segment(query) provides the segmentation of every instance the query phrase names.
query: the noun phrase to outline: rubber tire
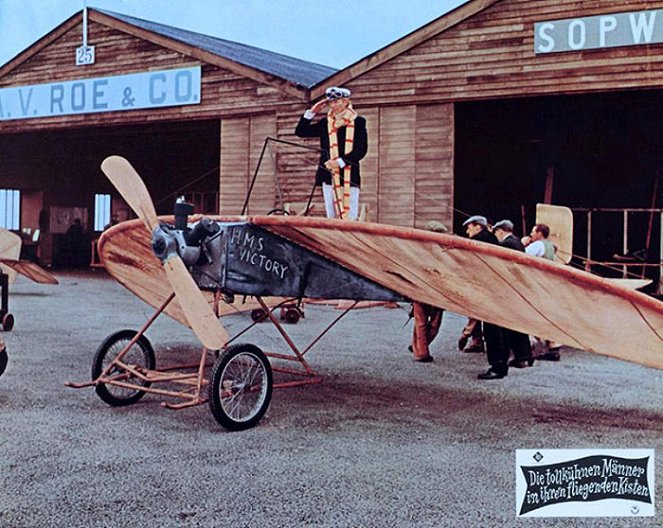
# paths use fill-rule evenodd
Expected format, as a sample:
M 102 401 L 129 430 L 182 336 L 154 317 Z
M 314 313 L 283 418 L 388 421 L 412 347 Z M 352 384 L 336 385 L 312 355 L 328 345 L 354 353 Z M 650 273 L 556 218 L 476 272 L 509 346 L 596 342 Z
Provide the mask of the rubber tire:
M 290 306 L 292 307 L 287 307 L 285 311 L 284 318 L 285 323 L 290 324 L 297 324 L 301 317 L 301 313 L 300 309 L 295 306 Z
M 266 356 L 257 346 L 250 344 L 236 344 L 228 347 L 216 361 L 211 371 L 209 379 L 208 397 L 211 412 L 218 423 L 228 430 L 233 431 L 239 431 L 248 429 L 256 425 L 264 415 L 270 403 L 273 386 L 273 378 L 271 366 Z M 257 410 L 247 419 L 238 420 L 228 415 L 222 404 L 219 390 L 226 367 L 238 356 L 247 353 L 260 363 L 263 372 L 266 385 L 264 399 Z
M 5 372 L 8 362 L 8 355 L 5 347 L 0 352 L 0 377 Z
M 3 316 L 2 321 L 3 332 L 4 331 L 10 331 L 13 329 L 15 320 L 14 321 L 14 317 L 11 313 L 7 313 Z
M 270 210 L 267 213 L 267 215 L 282 215 L 287 216 L 291 214 L 283 208 L 275 208 Z
M 257 308 L 252 310 L 250 315 L 253 322 L 263 322 L 267 320 L 268 318 L 267 314 L 265 312 L 262 308 Z
M 104 360 L 111 349 L 119 342 L 124 341 L 122 348 L 138 333 L 134 330 L 126 329 L 114 333 L 105 338 L 98 348 L 95 354 L 92 365 L 92 379 L 95 380 L 100 376 L 104 368 Z M 98 384 L 95 388 L 97 395 L 106 403 L 112 406 L 124 406 L 132 404 L 138 401 L 146 394 L 145 391 L 136 391 L 132 394 L 126 397 L 119 397 L 111 393 L 105 384 Z M 155 353 L 148 339 L 143 334 L 138 340 L 134 346 L 138 346 L 141 350 L 145 361 L 142 366 L 153 371 L 156 365 Z M 148 388 L 151 384 L 147 382 L 142 385 Z

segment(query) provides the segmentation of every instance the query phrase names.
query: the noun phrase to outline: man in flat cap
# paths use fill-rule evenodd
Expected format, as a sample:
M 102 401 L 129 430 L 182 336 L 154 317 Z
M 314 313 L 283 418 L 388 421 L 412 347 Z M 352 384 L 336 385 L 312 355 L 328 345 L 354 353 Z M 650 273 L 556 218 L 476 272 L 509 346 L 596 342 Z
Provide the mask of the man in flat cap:
M 331 87 L 326 89 L 326 97 L 308 109 L 300 119 L 295 131 L 296 135 L 301 138 L 319 138 L 321 151 L 319 165 L 316 175 L 316 186 L 321 184 L 327 217 L 356 220 L 359 213 L 359 193 L 361 184 L 360 161 L 366 155 L 368 144 L 365 118 L 358 115 L 351 105 L 350 90 L 338 87 Z M 326 116 L 313 123 L 315 116 L 326 111 Z
M 503 328 L 505 338 L 506 348 L 506 360 L 508 360 L 509 349 L 514 353 L 514 359 L 509 362 L 509 366 L 519 368 L 524 368 L 532 366 L 534 361 L 529 336 L 523 333 L 511 329 Z M 499 241 L 501 246 L 518 251 L 525 252 L 525 248 L 520 239 L 513 234 L 514 226 L 510 220 L 504 219 L 494 224 L 493 228 L 493 232 Z
M 524 252 L 525 248 L 521 240 L 513 234 L 514 229 L 514 225 L 509 219 L 503 219 L 493 225 L 493 231 L 501 246 Z
M 481 380 L 491 380 L 504 378 L 508 373 L 508 363 L 509 351 L 506 345 L 505 336 L 502 328 L 496 325 L 487 322 L 483 322 L 483 331 L 486 347 L 487 357 L 490 367 L 486 372 L 478 375 L 477 378 Z M 494 234 L 488 229 L 488 222 L 485 216 L 475 215 L 467 219 L 463 224 L 470 239 L 497 245 L 499 244 L 498 240 Z
M 465 352 L 473 352 L 484 353 L 484 342 L 481 321 L 469 317 L 468 320 L 458 340 L 458 349 Z M 463 224 L 466 229 L 467 237 L 477 240 L 484 241 L 490 243 L 497 243 L 492 234 L 487 228 L 488 224 L 487 220 L 484 216 L 478 215 L 474 215 L 467 219 Z

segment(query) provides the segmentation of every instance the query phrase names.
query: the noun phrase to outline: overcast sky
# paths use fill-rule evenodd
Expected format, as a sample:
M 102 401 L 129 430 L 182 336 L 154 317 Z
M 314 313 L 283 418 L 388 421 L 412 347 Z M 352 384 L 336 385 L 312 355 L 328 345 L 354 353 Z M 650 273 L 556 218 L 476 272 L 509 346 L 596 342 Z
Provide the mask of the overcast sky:
M 310 61 L 341 69 L 365 57 L 460 5 L 467 0 L 87 0 L 87 7 L 96 7 L 251 45 Z M 85 0 L 0 0 L 0 65 L 5 63 L 84 7 Z

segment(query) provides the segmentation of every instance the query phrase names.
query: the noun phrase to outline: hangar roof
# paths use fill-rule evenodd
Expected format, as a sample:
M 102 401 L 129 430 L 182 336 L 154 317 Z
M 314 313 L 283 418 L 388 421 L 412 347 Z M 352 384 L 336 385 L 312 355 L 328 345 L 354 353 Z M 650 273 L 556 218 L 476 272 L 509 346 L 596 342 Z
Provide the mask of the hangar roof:
M 287 92 L 298 94 L 337 72 L 337 69 L 284 55 L 255 47 L 141 19 L 118 13 L 94 8 L 89 8 L 88 13 L 90 20 L 160 44 L 208 63 L 228 68 L 255 80 L 274 85 Z M 0 66 L 0 77 L 4 76 L 81 22 L 84 11 L 80 11 L 58 26 L 46 35 L 5 64 Z
M 300 86 L 307 88 L 325 79 L 337 71 L 333 68 L 265 50 L 255 47 L 157 23 L 106 10 L 96 9 L 98 11 L 127 23 L 198 48 L 247 66 L 292 82 Z

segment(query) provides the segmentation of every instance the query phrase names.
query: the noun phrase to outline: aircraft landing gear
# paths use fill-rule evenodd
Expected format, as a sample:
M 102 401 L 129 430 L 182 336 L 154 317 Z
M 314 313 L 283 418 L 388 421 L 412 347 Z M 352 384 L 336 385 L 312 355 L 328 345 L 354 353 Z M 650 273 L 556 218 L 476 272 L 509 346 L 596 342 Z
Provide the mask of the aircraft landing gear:
M 10 331 L 13 329 L 14 325 L 14 316 L 10 313 L 5 313 L 2 317 L 2 325 L 3 331 Z
M 264 415 L 270 403 L 273 385 L 272 369 L 266 356 L 257 346 L 249 344 L 237 344 L 229 346 L 215 362 L 209 377 L 209 403 L 212 414 L 219 423 L 228 430 L 235 431 L 245 430 L 254 426 Z
M 3 331 L 12 331 L 14 324 L 14 316 L 9 312 L 8 305 L 9 298 L 8 291 L 8 275 L 0 271 L 0 288 L 1 292 L 0 319 Z
M 95 388 L 97 395 L 106 403 L 113 406 L 125 406 L 135 403 L 145 395 L 145 391 L 134 389 L 138 386 L 150 387 L 149 381 L 139 379 L 130 374 L 126 366 L 130 365 L 133 370 L 145 372 L 155 368 L 156 361 L 154 351 L 148 339 L 142 334 L 137 340 L 125 353 L 120 356 L 121 351 L 128 346 L 137 334 L 135 330 L 121 330 L 110 335 L 101 343 L 94 358 L 92 368 L 92 379 L 97 380 L 102 374 L 111 381 L 125 382 L 125 386 L 108 383 L 98 383 Z
M 6 368 L 8 361 L 8 355 L 6 349 L 0 340 L 0 376 L 3 374 Z

